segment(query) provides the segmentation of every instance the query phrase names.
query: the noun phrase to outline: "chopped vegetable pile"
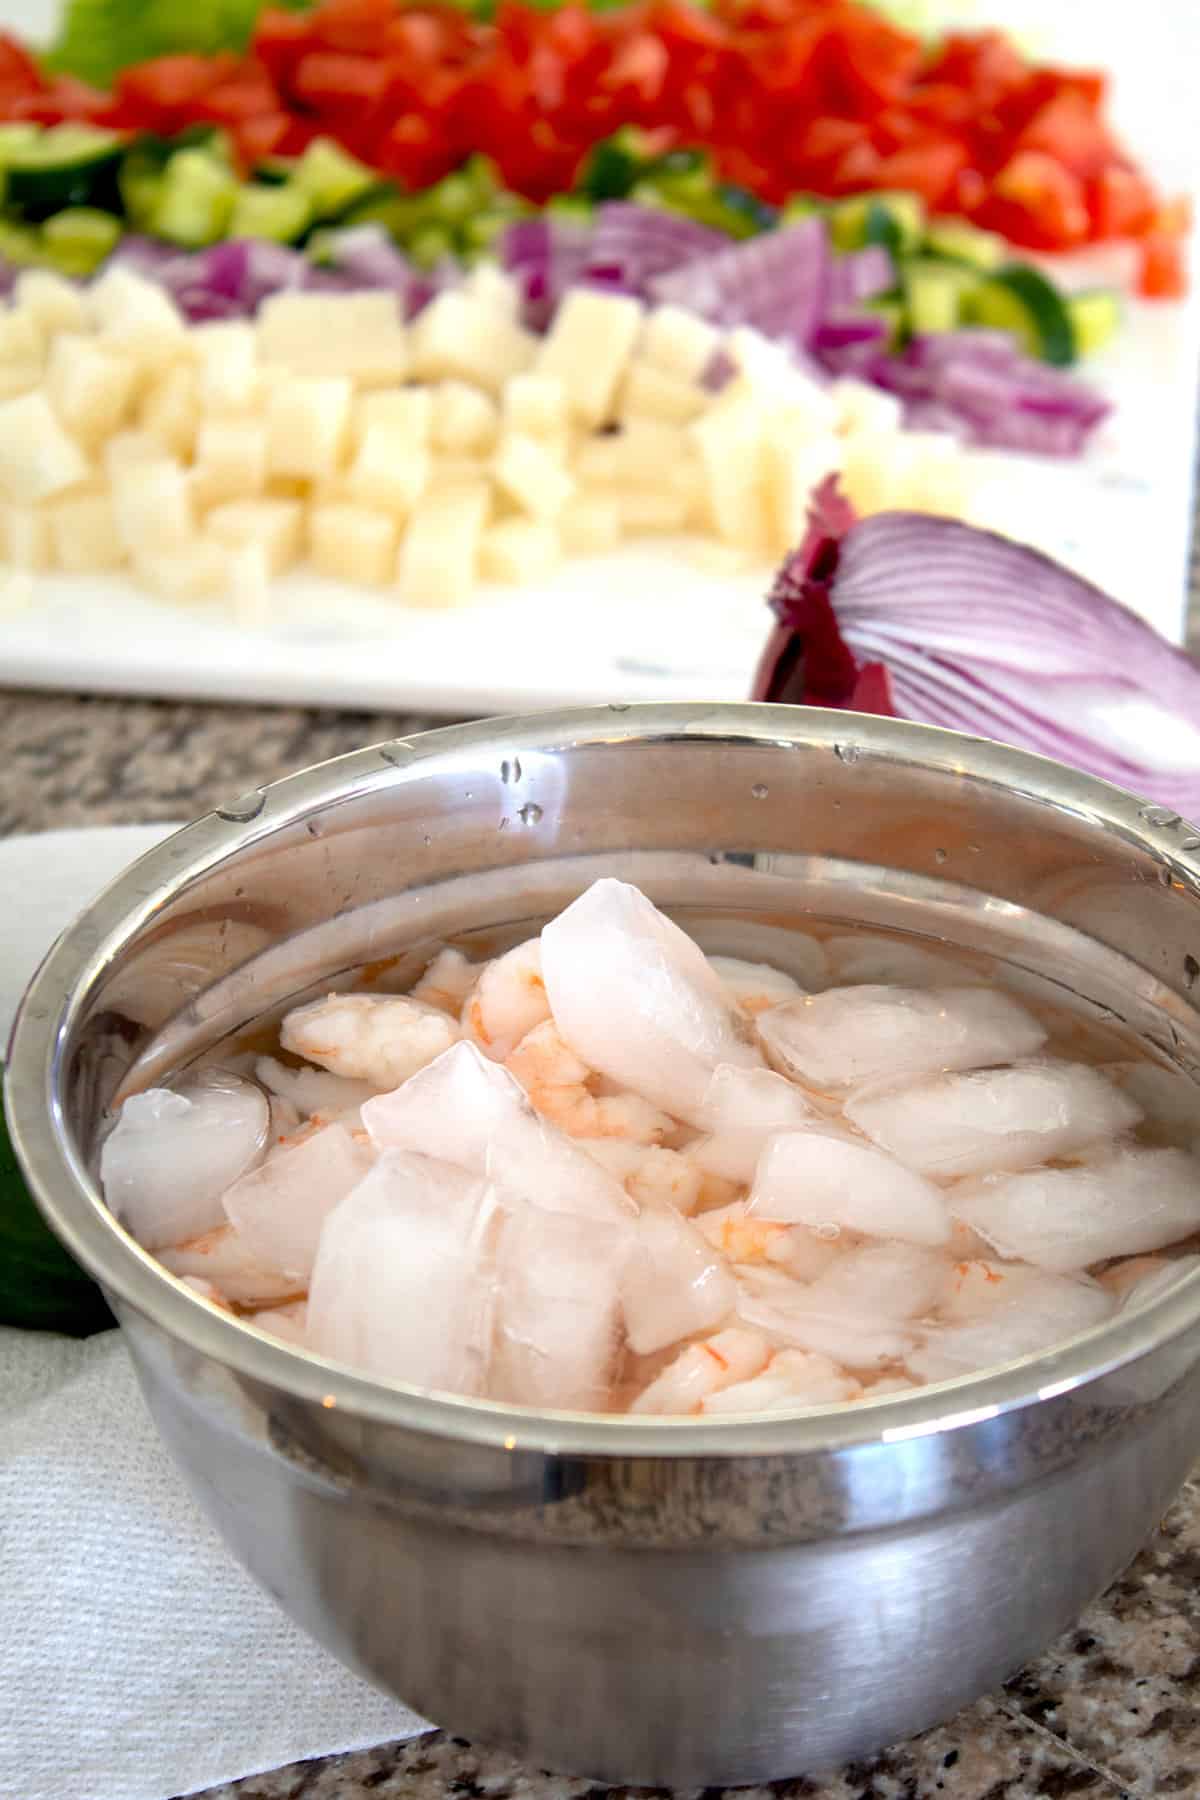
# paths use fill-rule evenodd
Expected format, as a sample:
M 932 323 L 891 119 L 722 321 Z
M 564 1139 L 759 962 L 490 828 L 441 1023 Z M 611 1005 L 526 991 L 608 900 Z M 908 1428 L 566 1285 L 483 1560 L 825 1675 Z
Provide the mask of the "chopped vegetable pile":
M 696 146 L 711 153 L 717 176 L 776 206 L 801 193 L 904 192 L 1028 248 L 1058 250 L 1126 237 L 1140 242 L 1145 293 L 1177 293 L 1183 281 L 1178 247 L 1186 220 L 1157 194 L 1105 122 L 1103 75 L 1031 65 L 999 32 L 948 36 L 932 47 L 853 0 L 719 0 L 709 11 L 669 0 L 591 11 L 574 0 L 546 11 L 506 1 L 486 21 L 444 4 L 409 6 L 394 0 L 326 0 L 303 15 L 267 8 L 258 19 L 248 54 L 162 56 L 121 69 L 111 93 L 86 88 L 71 76 L 46 73 L 11 39 L 0 59 L 0 117 L 15 121 L 85 120 L 108 127 L 171 134 L 205 120 L 230 129 L 247 170 L 276 155 L 296 155 L 317 135 L 334 138 L 363 163 L 417 190 L 451 173 L 473 152 L 491 156 L 510 191 L 539 203 L 576 186 L 592 148 L 628 126 L 653 134 L 660 151 Z M 91 41 L 104 41 L 106 8 L 98 5 Z M 74 67 L 93 68 L 77 50 Z

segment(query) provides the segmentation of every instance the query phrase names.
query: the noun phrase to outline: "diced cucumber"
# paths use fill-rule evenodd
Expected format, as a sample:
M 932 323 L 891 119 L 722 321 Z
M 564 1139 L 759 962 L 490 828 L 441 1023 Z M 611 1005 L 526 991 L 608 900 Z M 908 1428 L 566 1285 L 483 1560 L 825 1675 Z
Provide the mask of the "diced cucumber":
M 251 174 L 254 182 L 263 185 L 278 187 L 291 182 L 297 166 L 296 158 L 270 157 L 254 165 Z
M 952 331 L 960 324 L 964 298 L 976 284 L 977 278 L 974 273 L 954 265 L 930 259 L 914 258 L 901 265 L 901 279 L 911 332 L 920 334 Z
M 216 241 L 225 235 L 238 191 L 238 183 L 226 166 L 204 149 L 188 149 L 176 153 L 169 160 L 151 220 L 151 227 L 157 235 L 186 247 L 198 248 Z
M 17 266 L 37 266 L 44 262 L 41 246 L 41 234 L 37 228 L 21 225 L 11 220 L 0 219 L 0 259 Z
M 779 225 L 784 226 L 799 222 L 815 215 L 824 215 L 828 210 L 828 203 L 817 196 L 803 193 L 792 196 L 784 205 L 779 216 Z
M 433 268 L 444 256 L 454 253 L 454 243 L 450 232 L 443 226 L 429 224 L 414 232 L 407 240 L 405 248 L 418 267 L 425 269 Z
M 118 133 L 70 121 L 40 132 L 33 141 L 14 145 L 6 155 L 6 204 L 32 220 L 41 220 L 69 207 L 86 206 L 113 212 L 120 211 L 118 175 L 125 145 Z
M 226 229 L 230 237 L 255 237 L 286 243 L 298 242 L 312 223 L 311 207 L 305 195 L 291 185 L 275 186 L 248 183 L 239 189 L 234 200 Z
M 892 294 L 873 298 L 864 303 L 865 309 L 882 317 L 888 325 L 887 349 L 894 350 L 902 346 L 908 335 L 908 313 L 904 300 Z
M 62 274 L 74 277 L 84 277 L 93 273 L 115 248 L 122 235 L 121 223 L 113 214 L 90 208 L 72 208 L 55 215 L 46 221 L 42 229 L 42 244 L 46 260 Z
M 1049 363 L 1062 366 L 1076 361 L 1077 352 L 1073 323 L 1064 298 L 1048 279 L 1031 265 L 1012 263 L 980 278 L 964 298 L 964 315 L 972 323 L 1012 332 L 1027 351 Z
M 396 241 L 403 241 L 416 226 L 421 217 L 417 197 L 403 194 L 395 183 L 388 181 L 375 182 L 368 191 L 352 202 L 332 222 L 344 227 L 368 223 L 381 225 Z
M 351 204 L 377 185 L 376 174 L 330 139 L 318 137 L 309 144 L 296 164 L 291 178 L 294 185 L 306 198 L 313 216 L 325 220 L 340 215 Z
M 932 220 L 926 231 L 921 253 L 981 270 L 992 270 L 1004 264 L 1008 254 L 1008 247 L 1004 237 L 957 220 Z
M 1068 298 L 1066 303 L 1078 355 L 1087 356 L 1103 348 L 1119 330 L 1122 320 L 1122 307 L 1119 293 L 1108 289 L 1094 289 L 1080 292 Z
M 585 164 L 579 186 L 582 194 L 594 201 L 626 198 L 653 165 L 656 159 L 645 133 L 637 126 L 624 126 L 611 136 L 594 146 Z
M 897 256 L 912 253 L 921 242 L 925 228 L 925 209 L 922 199 L 916 194 L 880 192 L 876 194 L 856 196 L 836 203 L 830 212 L 830 228 L 834 244 L 839 249 L 847 251 L 878 243 Z
M 594 208 L 591 200 L 580 194 L 563 194 L 552 196 L 548 202 L 545 210 L 553 216 L 586 224 L 592 220 Z

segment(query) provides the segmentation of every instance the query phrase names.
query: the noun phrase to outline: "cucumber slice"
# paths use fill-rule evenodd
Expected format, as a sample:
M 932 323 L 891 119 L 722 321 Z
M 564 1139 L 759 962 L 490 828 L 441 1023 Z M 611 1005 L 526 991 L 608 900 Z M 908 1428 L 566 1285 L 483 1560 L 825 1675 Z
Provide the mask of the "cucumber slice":
M 585 164 L 579 186 L 580 192 L 592 201 L 628 198 L 638 181 L 648 174 L 657 160 L 651 152 L 645 133 L 637 126 L 624 126 L 611 136 L 594 146 Z
M 935 221 L 930 223 L 925 235 L 922 254 L 982 270 L 995 270 L 1006 261 L 1009 249 L 1003 236 L 954 220 Z
M 35 227 L 21 225 L 11 220 L 0 219 L 0 259 L 20 267 L 40 266 L 44 261 L 42 252 L 40 231 Z
M 330 222 L 342 227 L 371 223 L 381 225 L 395 240 L 403 242 L 422 217 L 416 198 L 402 193 L 396 184 L 389 181 L 380 181 L 372 184 L 370 189 L 348 205 Z
M 901 268 L 901 279 L 911 332 L 920 334 L 953 331 L 960 324 L 965 295 L 976 285 L 977 276 L 961 267 L 930 259 L 910 259 Z
M 112 214 L 89 208 L 72 208 L 55 215 L 46 221 L 42 229 L 42 244 L 46 260 L 62 274 L 73 277 L 90 276 L 114 250 L 122 235 L 121 222 Z
M 273 157 L 265 159 L 254 166 L 251 172 L 252 180 L 257 184 L 276 187 L 291 183 L 297 166 L 296 158 Z
M 803 193 L 792 196 L 784 205 L 779 216 L 779 226 L 789 225 L 817 215 L 825 215 L 829 208 L 829 203 L 814 195 Z
M 117 133 L 70 121 L 41 132 L 32 143 L 14 145 L 6 157 L 6 199 L 8 206 L 23 213 L 26 218 L 39 221 L 70 207 L 85 206 L 119 214 L 121 205 L 118 177 L 126 143 Z
M 835 204 L 830 215 L 830 230 L 836 248 L 848 251 L 874 244 L 881 245 L 897 256 L 910 254 L 918 248 L 925 230 L 925 207 L 919 195 L 881 192 L 876 194 L 856 196 Z
M 188 149 L 176 153 L 169 159 L 150 223 L 156 234 L 182 246 L 197 248 L 213 243 L 225 235 L 238 191 L 238 183 L 224 163 L 211 155 L 207 149 Z
M 431 223 L 420 228 L 411 235 L 404 247 L 417 266 L 423 269 L 433 268 L 442 258 L 453 253 L 455 247 L 451 234 L 445 227 Z
M 225 230 L 230 237 L 257 237 L 283 243 L 294 243 L 302 238 L 312 223 L 312 212 L 308 197 L 290 185 L 276 186 L 248 183 L 237 191 Z
M 1078 355 L 1087 356 L 1103 348 L 1119 330 L 1123 316 L 1121 299 L 1117 291 L 1106 289 L 1085 290 L 1068 298 L 1066 303 Z
M 969 322 L 1012 332 L 1027 351 L 1053 365 L 1066 366 L 1077 360 L 1077 350 L 1074 329 L 1066 301 L 1050 281 L 1031 265 L 1011 263 L 981 278 L 964 298 L 964 313 Z
M 291 179 L 293 184 L 306 199 L 314 217 L 325 220 L 339 215 L 351 204 L 377 185 L 376 174 L 330 139 L 318 138 L 310 143 L 295 165 Z

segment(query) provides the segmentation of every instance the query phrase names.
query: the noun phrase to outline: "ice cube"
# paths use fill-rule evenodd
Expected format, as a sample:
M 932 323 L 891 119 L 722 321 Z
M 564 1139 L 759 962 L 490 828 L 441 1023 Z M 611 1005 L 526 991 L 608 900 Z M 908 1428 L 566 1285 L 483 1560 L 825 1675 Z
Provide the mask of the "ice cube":
M 872 1237 L 893 1238 L 907 1243 L 937 1245 L 949 1241 L 950 1221 L 944 1197 L 932 1184 L 874 1146 L 823 1126 L 770 1137 L 759 1161 L 748 1204 L 751 1215 L 836 1232 L 843 1228 Z
M 868 933 L 852 935 L 836 935 L 824 940 L 831 980 L 839 986 L 862 984 L 898 984 L 909 988 L 981 985 L 986 979 L 969 966 L 952 957 L 909 941 Z
M 507 1217 L 501 1231 L 497 1256 L 497 1305 L 496 1338 L 487 1392 L 494 1399 L 546 1409 L 603 1411 L 608 1406 L 619 1338 L 619 1279 L 629 1244 L 625 1228 L 616 1229 L 592 1220 L 520 1205 Z
M 335 1121 L 302 1137 L 296 1144 L 276 1147 L 259 1166 L 245 1175 L 226 1192 L 223 1203 L 225 1213 L 253 1254 L 307 1287 L 325 1218 L 369 1172 L 375 1156 L 370 1144 L 356 1139 L 342 1123 Z
M 684 1415 L 696 1412 L 710 1395 L 758 1374 L 766 1365 L 772 1351 L 763 1334 L 732 1326 L 700 1344 L 688 1345 L 635 1399 L 629 1409 L 632 1414 L 667 1415 Z
M 1102 1065 L 1100 1072 L 1116 1083 L 1143 1110 L 1144 1120 L 1141 1136 L 1144 1141 L 1191 1150 L 1200 1138 L 1200 1088 L 1180 1072 L 1145 1060 L 1119 1062 Z
M 1161 1267 L 1147 1273 L 1128 1287 L 1120 1303 L 1122 1311 L 1131 1310 L 1159 1299 L 1200 1268 L 1200 1255 L 1188 1255 L 1167 1262 Z
M 373 1142 L 381 1149 L 397 1148 L 446 1161 L 476 1176 L 485 1176 L 542 1208 L 608 1221 L 635 1214 L 636 1208 L 620 1184 L 594 1157 L 536 1114 L 519 1082 L 504 1067 L 485 1058 L 474 1044 L 462 1041 L 391 1093 L 372 1100 L 363 1107 L 363 1121 Z
M 866 1304 L 857 1309 L 839 1296 L 824 1306 L 810 1298 L 810 1289 L 776 1269 L 763 1267 L 739 1270 L 737 1315 L 741 1323 L 766 1333 L 778 1343 L 829 1357 L 842 1366 L 855 1370 L 864 1370 L 903 1360 L 914 1344 L 914 1333 L 894 1320 L 880 1319 Z
M 255 1065 L 255 1077 L 272 1096 L 285 1100 L 302 1116 L 319 1115 L 328 1119 L 357 1111 L 363 1103 L 381 1091 L 371 1083 L 334 1075 L 324 1070 L 310 1067 L 289 1068 L 272 1057 L 257 1058 Z
M 1008 1068 L 941 1075 L 898 1090 L 867 1090 L 846 1101 L 845 1115 L 874 1142 L 908 1166 L 932 1177 L 949 1178 L 998 1170 L 1020 1170 L 1112 1137 L 1138 1123 L 1142 1109 L 1094 1068 L 1065 1062 L 1030 1061 Z
M 759 1067 L 762 1058 L 746 1037 L 745 1023 L 698 946 L 635 888 L 610 878 L 598 881 L 542 930 L 542 971 L 552 1012 L 562 1036 L 588 1065 L 677 1118 L 697 1121 L 711 1076 L 720 1064 Z
M 1006 993 L 975 987 L 928 989 L 869 985 L 833 989 L 785 1003 L 760 1015 L 757 1026 L 773 1063 L 794 1079 L 819 1091 L 1007 1062 L 1036 1053 L 1047 1034 L 1034 1017 Z
M 1113 1297 L 1095 1282 L 1057 1277 L 1035 1269 L 1012 1268 L 990 1287 L 961 1293 L 953 1300 L 952 1323 L 928 1327 L 922 1345 L 906 1358 L 911 1373 L 931 1381 L 946 1379 L 1048 1349 L 1108 1319 L 1114 1308 Z M 961 1309 L 976 1304 L 974 1314 Z
M 1002 1257 L 1028 1262 L 1063 1274 L 1115 1257 L 1161 1249 L 1200 1229 L 1200 1163 L 1179 1149 L 1132 1149 L 1118 1151 L 1106 1160 L 1077 1167 L 986 1177 L 957 1189 L 949 1198 L 952 1212 L 981 1234 Z
M 733 1310 L 737 1289 L 723 1257 L 697 1229 L 668 1205 L 645 1207 L 632 1228 L 633 1243 L 622 1274 L 621 1293 L 626 1331 L 631 1348 L 638 1354 L 646 1354 L 714 1328 Z
M 316 1353 L 398 1382 L 464 1395 L 482 1394 L 487 1379 L 495 1290 L 491 1244 L 501 1216 L 491 1184 L 452 1166 L 391 1149 L 325 1221 L 314 1267 L 308 1306 L 308 1342 Z
M 280 1043 L 283 1049 L 318 1064 L 336 1074 L 371 1084 L 379 1092 L 391 1091 L 446 1050 L 460 1037 L 458 1027 L 442 1010 L 403 996 L 334 993 L 289 1012 L 280 1026 Z
M 172 1273 L 182 1277 L 196 1277 L 211 1284 L 224 1299 L 239 1306 L 262 1307 L 276 1302 L 293 1300 L 304 1292 L 304 1284 L 275 1266 L 262 1262 L 232 1225 L 224 1224 L 218 1228 L 158 1252 L 159 1261 Z
M 836 1257 L 807 1288 L 807 1304 L 832 1314 L 846 1308 L 855 1314 L 886 1320 L 914 1319 L 932 1310 L 942 1295 L 950 1266 L 946 1255 L 911 1244 L 882 1242 L 851 1249 Z
M 758 1159 L 770 1134 L 801 1128 L 820 1115 L 797 1086 L 772 1070 L 722 1065 L 714 1071 L 701 1101 L 700 1118 L 711 1134 L 688 1151 L 700 1168 L 729 1180 L 748 1183 L 753 1179 Z
M 210 1068 L 176 1089 L 153 1088 L 127 1098 L 100 1154 L 100 1180 L 109 1209 L 146 1249 L 157 1250 L 198 1237 L 225 1224 L 221 1194 L 264 1155 L 269 1131 L 269 1105 L 261 1089 L 238 1076 Z
M 751 962 L 729 956 L 715 955 L 708 958 L 709 963 L 734 1001 L 743 1011 L 752 1015 L 797 996 L 805 991 L 793 977 L 764 963 Z

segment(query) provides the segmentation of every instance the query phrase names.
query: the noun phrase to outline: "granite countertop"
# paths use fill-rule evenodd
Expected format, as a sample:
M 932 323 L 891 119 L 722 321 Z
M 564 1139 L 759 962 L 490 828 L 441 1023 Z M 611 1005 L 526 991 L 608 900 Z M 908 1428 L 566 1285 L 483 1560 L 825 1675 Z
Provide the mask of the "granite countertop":
M 1052 1800 L 1200 1795 L 1200 1464 L 1158 1532 L 1129 1570 L 1046 1655 L 944 1726 L 831 1775 L 800 1774 L 767 1790 L 785 1800 Z M 383 738 L 408 735 L 433 721 L 410 715 L 240 707 L 0 692 L 0 835 L 78 825 L 136 823 L 194 816 L 219 800 L 299 767 Z M 600 1800 L 604 1789 L 522 1767 L 509 1758 L 436 1731 L 406 1743 L 299 1764 L 210 1790 L 201 1800 L 369 1800 Z M 1200 543 L 1193 550 L 1190 645 L 1200 655 Z M 712 1789 L 688 1800 L 720 1800 Z

